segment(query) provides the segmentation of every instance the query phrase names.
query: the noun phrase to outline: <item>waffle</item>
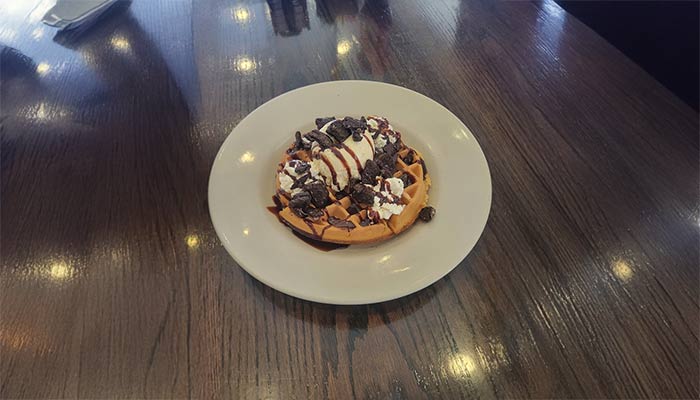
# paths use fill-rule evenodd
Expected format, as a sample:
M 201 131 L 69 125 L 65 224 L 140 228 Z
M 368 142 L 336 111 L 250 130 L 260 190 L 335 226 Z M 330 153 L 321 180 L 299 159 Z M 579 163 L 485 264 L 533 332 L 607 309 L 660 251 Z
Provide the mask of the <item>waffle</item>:
M 365 244 L 383 241 L 399 234 L 412 226 L 428 202 L 428 193 L 431 183 L 422 155 L 417 151 L 401 143 L 401 148 L 397 151 L 396 170 L 392 177 L 407 179 L 403 174 L 408 175 L 409 183 L 403 190 L 399 202 L 404 205 L 403 210 L 387 219 L 378 218 L 376 213 L 367 204 L 363 207 L 343 192 L 337 192 L 325 185 L 329 201 L 327 205 L 321 209 L 323 213 L 314 217 L 302 216 L 289 205 L 291 196 L 281 189 L 280 174 L 290 160 L 312 161 L 310 152 L 305 150 L 295 150 L 293 144 L 284 154 L 278 167 L 276 183 L 277 190 L 276 201 L 278 208 L 278 215 L 281 221 L 300 234 L 319 241 L 340 244 Z M 343 222 L 348 220 L 352 225 Z

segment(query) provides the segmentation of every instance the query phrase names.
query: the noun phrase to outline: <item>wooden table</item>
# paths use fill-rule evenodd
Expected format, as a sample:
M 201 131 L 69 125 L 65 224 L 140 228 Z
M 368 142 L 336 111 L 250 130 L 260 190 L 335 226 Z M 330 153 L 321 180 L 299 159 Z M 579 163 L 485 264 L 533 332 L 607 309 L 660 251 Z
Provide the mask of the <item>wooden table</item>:
M 0 313 L 0 396 L 4 398 L 348 398 L 699 397 L 699 230 L 698 115 L 619 52 L 553 2 L 422 0 L 303 0 L 233 1 L 138 0 L 118 5 L 110 17 L 82 34 L 59 35 L 39 21 L 52 0 L 6 1 L 0 7 L 0 42 L 11 47 L 2 52 L 2 195 Z M 298 300 L 263 286 L 238 267 L 216 238 L 207 210 L 207 176 L 218 148 L 235 125 L 254 108 L 285 91 L 315 82 L 350 78 L 386 81 L 420 91 L 448 107 L 470 127 L 486 154 L 493 178 L 493 203 L 489 222 L 476 248 L 451 274 L 419 293 L 387 303 L 356 307 L 335 307 Z

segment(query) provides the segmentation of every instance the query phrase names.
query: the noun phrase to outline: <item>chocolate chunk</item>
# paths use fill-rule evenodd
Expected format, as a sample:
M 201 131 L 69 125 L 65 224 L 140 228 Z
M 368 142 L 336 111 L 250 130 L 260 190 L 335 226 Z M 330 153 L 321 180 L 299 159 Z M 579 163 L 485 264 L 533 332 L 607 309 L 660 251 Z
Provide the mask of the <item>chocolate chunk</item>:
M 422 209 L 419 213 L 419 217 L 422 221 L 429 222 L 434 216 L 436 212 L 435 208 L 431 207 L 432 206 L 427 206 Z
M 371 159 L 367 161 L 363 170 L 361 173 L 362 183 L 373 185 L 376 183 L 376 177 L 381 174 L 381 170 L 379 166 L 375 162 L 375 161 Z
M 402 158 L 403 161 L 408 165 L 413 164 L 414 160 L 414 151 L 412 150 L 410 150 L 405 157 Z
M 370 205 L 374 203 L 374 191 L 369 187 L 362 184 L 356 184 L 353 188 L 353 190 L 350 196 L 356 202 L 362 204 Z
M 337 218 L 333 216 L 329 216 L 328 221 L 331 225 L 340 228 L 345 228 L 349 230 L 353 229 L 355 228 L 355 224 L 349 220 L 345 220 Z
M 298 162 L 294 168 L 295 174 L 300 175 L 308 171 L 311 167 L 309 163 L 303 162 Z
M 312 199 L 310 193 L 305 190 L 302 190 L 293 196 L 289 202 L 289 207 L 293 209 L 301 209 L 307 206 L 311 203 Z
M 308 218 L 315 221 L 319 219 L 324 215 L 324 211 L 320 209 L 308 207 L 305 211 L 308 215 Z
M 336 121 L 327 128 L 326 133 L 331 136 L 335 139 L 341 144 L 349 135 L 350 136 L 352 132 L 346 128 L 342 121 Z
M 381 173 L 382 178 L 387 179 L 393 177 L 393 175 L 394 171 L 392 169 L 388 168 L 382 168 Z
M 328 123 L 335 119 L 335 117 L 322 117 L 320 118 L 316 118 L 315 123 L 317 127 L 317 129 L 320 129 Z
M 291 187 L 291 189 L 294 189 L 302 187 L 309 177 L 309 174 L 304 174 L 306 175 L 303 175 L 296 180 Z
M 411 176 L 406 173 L 404 173 L 398 178 L 403 181 L 404 185 L 404 188 L 410 186 L 408 185 L 412 184 L 412 180 Z
M 352 215 L 359 213 L 361 210 L 361 209 L 358 205 L 354 204 L 352 204 L 347 208 L 347 212 Z
M 320 182 L 314 182 L 305 186 L 304 190 L 308 192 L 311 197 L 311 201 L 315 207 L 319 208 L 323 208 L 328 204 L 329 200 L 328 192 L 325 185 Z
M 368 226 L 372 224 L 372 222 L 369 218 L 365 218 L 360 221 L 360 226 Z
M 316 141 L 321 147 L 323 149 L 329 148 L 329 147 L 333 146 L 333 140 L 328 136 L 322 132 L 317 130 L 314 130 L 306 134 L 307 138 L 312 141 Z

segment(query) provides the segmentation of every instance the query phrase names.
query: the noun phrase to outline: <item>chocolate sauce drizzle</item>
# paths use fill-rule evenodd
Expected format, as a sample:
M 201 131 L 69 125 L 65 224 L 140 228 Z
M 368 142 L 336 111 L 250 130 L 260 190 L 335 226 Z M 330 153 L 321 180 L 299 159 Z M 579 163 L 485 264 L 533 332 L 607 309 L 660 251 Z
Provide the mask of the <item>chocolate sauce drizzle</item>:
M 332 181 L 333 185 L 337 187 L 338 187 L 337 175 L 335 170 L 332 164 L 321 152 L 320 156 L 321 160 L 326 164 L 331 173 Z
M 297 231 L 290 226 L 294 235 L 306 243 L 319 250 L 326 252 L 338 249 L 349 247 L 349 245 L 324 242 L 320 240 L 325 232 L 325 230 L 331 225 L 324 227 L 324 228 L 320 236 L 316 233 L 316 230 L 310 221 L 305 220 L 305 221 L 312 231 L 314 236 L 312 237 Z M 267 210 L 277 217 L 279 221 L 286 225 L 288 225 L 284 219 L 279 216 L 279 212 L 283 209 L 282 203 L 277 196 L 272 196 L 272 200 L 277 205 L 267 207 Z
M 353 150 L 343 143 L 342 146 L 345 151 L 353 158 L 356 164 L 358 173 L 360 173 L 362 169 L 362 165 L 360 161 Z

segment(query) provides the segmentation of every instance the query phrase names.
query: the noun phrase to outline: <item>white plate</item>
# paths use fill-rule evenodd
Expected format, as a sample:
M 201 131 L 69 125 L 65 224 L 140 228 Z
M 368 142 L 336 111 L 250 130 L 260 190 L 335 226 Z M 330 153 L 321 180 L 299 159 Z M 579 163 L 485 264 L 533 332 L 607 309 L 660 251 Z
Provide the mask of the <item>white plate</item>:
M 277 290 L 302 299 L 331 304 L 368 304 L 394 299 L 418 291 L 446 275 L 464 259 L 476 243 L 486 224 L 491 204 L 491 182 L 487 162 L 479 145 L 467 127 L 452 113 L 430 98 L 402 87 L 370 81 L 335 81 L 307 86 L 283 94 L 267 102 L 245 117 L 225 140 L 214 162 L 209 180 L 209 208 L 214 227 L 222 243 L 239 265 L 257 279 Z M 296 237 L 267 210 L 275 190 L 275 169 L 283 152 L 293 140 L 294 131 L 306 132 L 314 128 L 314 118 L 324 116 L 364 116 L 370 114 L 384 116 L 401 133 L 406 143 L 423 153 L 432 182 L 429 202 L 438 212 L 430 223 L 417 222 L 412 228 L 397 237 L 373 246 L 352 246 L 327 252 L 320 251 Z

